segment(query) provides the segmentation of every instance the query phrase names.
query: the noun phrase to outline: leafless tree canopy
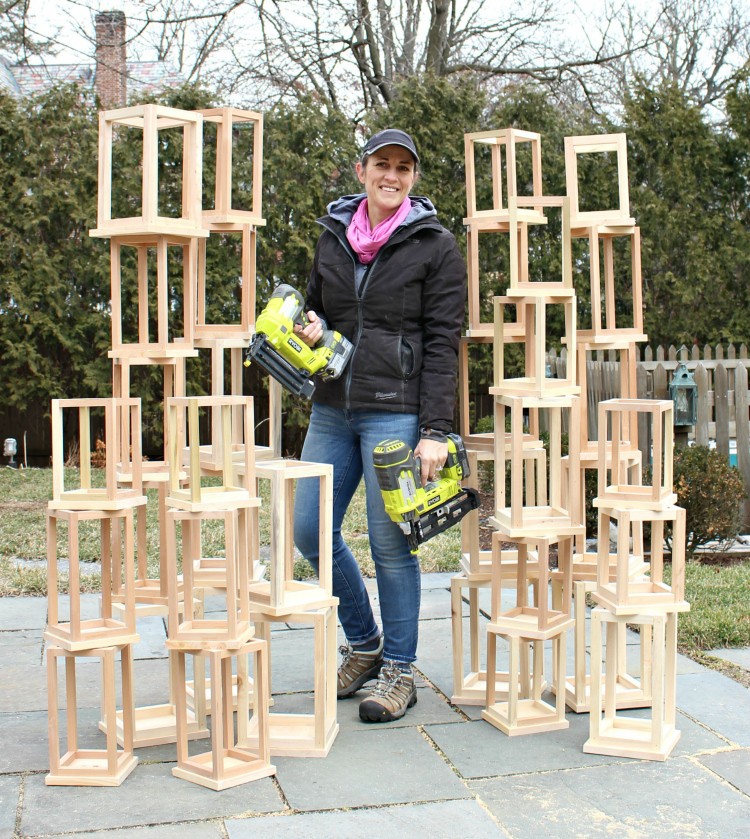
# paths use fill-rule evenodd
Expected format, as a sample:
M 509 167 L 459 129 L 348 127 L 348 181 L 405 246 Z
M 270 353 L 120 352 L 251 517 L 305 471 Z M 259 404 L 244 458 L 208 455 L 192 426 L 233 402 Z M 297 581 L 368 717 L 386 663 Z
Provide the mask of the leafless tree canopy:
M 495 0 L 137 0 L 124 6 L 128 16 L 130 56 L 162 58 L 178 68 L 187 80 L 203 80 L 228 100 L 265 107 L 282 98 L 313 91 L 324 105 L 357 116 L 373 108 L 387 107 L 400 80 L 417 74 L 452 75 L 471 72 L 480 80 L 528 77 L 585 99 L 599 111 L 613 105 L 637 76 L 652 84 L 666 80 L 678 86 L 700 107 L 717 103 L 747 62 L 750 26 L 746 0 L 660 0 L 651 6 L 638 0 L 608 0 L 597 16 L 586 0 L 532 0 L 516 5 Z M 45 0 L 0 0 L 0 35 L 7 48 L 39 50 L 39 20 Z M 93 45 L 94 0 L 58 0 L 71 25 Z

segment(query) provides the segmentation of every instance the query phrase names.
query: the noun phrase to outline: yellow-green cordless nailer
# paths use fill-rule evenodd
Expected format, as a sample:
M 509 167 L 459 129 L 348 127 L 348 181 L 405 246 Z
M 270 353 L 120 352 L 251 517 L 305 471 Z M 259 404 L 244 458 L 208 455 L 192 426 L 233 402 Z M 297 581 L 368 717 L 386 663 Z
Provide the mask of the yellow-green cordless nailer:
M 448 458 L 437 479 L 422 487 L 419 460 L 408 445 L 400 440 L 386 440 L 375 447 L 373 454 L 375 468 L 387 514 L 405 533 L 411 552 L 416 553 L 420 544 L 459 522 L 465 515 L 479 506 L 479 493 L 474 489 L 462 486 L 461 481 L 469 475 L 468 460 L 463 442 L 459 434 L 447 434 Z
M 266 306 L 257 318 L 254 336 L 247 351 L 245 366 L 254 361 L 293 394 L 310 399 L 315 389 L 314 375 L 319 375 L 324 379 L 334 379 L 339 377 L 347 364 L 353 348 L 351 342 L 337 331 L 325 328 L 322 338 L 312 349 L 294 335 L 294 324 L 306 325 L 308 321 L 304 313 L 304 298 L 296 289 L 286 284 L 280 284 L 273 292 Z

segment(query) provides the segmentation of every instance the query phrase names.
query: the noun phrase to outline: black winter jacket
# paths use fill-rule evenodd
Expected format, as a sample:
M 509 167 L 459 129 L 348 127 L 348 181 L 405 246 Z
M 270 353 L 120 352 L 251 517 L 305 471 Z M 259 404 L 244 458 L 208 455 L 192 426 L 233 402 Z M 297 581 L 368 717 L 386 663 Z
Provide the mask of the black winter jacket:
M 346 196 L 328 206 L 329 214 L 317 220 L 325 229 L 318 241 L 307 291 L 307 306 L 325 319 L 329 327 L 343 333 L 356 347 L 341 378 L 317 384 L 313 401 L 351 410 L 380 410 L 419 414 L 420 428 L 446 433 L 452 429 L 456 390 L 458 346 L 464 318 L 466 267 L 453 235 L 439 224 L 434 207 L 428 199 L 412 196 L 412 211 L 367 267 L 361 266 L 346 238 L 346 228 L 364 195 Z

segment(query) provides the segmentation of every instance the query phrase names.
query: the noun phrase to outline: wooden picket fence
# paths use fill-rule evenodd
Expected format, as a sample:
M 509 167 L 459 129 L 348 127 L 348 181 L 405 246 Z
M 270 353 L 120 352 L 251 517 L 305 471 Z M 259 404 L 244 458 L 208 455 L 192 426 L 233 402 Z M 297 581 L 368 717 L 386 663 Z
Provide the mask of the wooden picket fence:
M 699 348 L 643 347 L 638 365 L 637 384 L 639 398 L 669 399 L 669 384 L 676 368 L 682 362 L 694 376 L 697 387 L 697 423 L 688 436 L 700 445 L 712 445 L 738 468 L 750 496 L 750 395 L 748 391 L 748 368 L 750 364 L 747 347 L 743 344 L 737 349 L 733 345 Z M 588 419 L 591 439 L 597 439 L 597 403 L 620 395 L 619 362 L 615 351 L 594 351 L 587 363 L 588 391 L 587 395 Z M 546 357 L 554 376 L 564 376 L 567 357 L 565 349 L 559 354 L 551 350 Z M 640 442 L 645 464 L 650 460 L 650 441 L 644 433 Z M 745 520 L 750 523 L 750 502 L 745 503 Z

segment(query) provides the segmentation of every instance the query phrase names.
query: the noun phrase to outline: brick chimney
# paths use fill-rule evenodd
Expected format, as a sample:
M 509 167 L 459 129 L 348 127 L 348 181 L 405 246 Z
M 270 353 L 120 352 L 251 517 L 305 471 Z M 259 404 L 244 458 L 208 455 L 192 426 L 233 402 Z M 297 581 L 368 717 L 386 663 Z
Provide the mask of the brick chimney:
M 95 18 L 96 46 L 96 65 L 95 88 L 104 109 L 117 108 L 125 105 L 127 96 L 126 59 L 126 17 L 123 11 L 108 11 L 98 13 Z

